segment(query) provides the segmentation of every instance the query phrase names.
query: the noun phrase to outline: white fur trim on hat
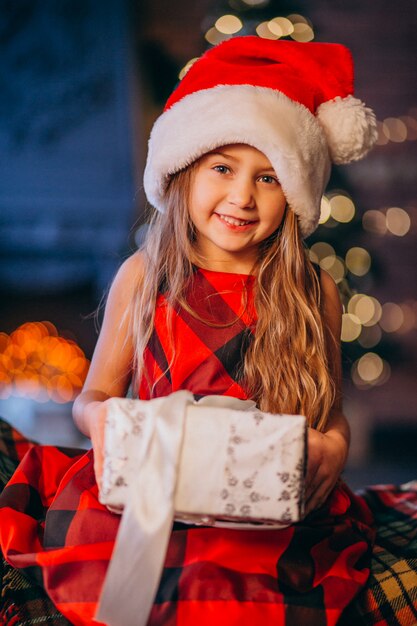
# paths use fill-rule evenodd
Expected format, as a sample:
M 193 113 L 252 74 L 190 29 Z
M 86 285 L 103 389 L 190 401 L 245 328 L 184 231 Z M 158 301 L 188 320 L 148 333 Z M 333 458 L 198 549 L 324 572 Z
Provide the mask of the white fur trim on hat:
M 360 100 L 350 95 L 344 98 L 339 96 L 320 105 L 317 110 L 317 116 L 324 129 L 332 161 L 336 164 L 345 164 L 362 158 L 373 146 L 377 138 L 377 125 L 374 112 Z
M 274 168 L 290 207 L 298 216 L 302 234 L 307 237 L 316 227 L 319 219 L 321 198 L 330 175 L 330 158 L 326 139 L 322 127 L 313 114 L 304 106 L 292 100 L 277 90 L 249 85 L 220 85 L 213 88 L 194 92 L 176 103 L 159 117 L 151 132 L 147 162 L 144 175 L 144 188 L 149 201 L 154 207 L 163 212 L 165 190 L 169 176 L 189 165 L 204 154 L 220 146 L 241 143 L 251 145 L 265 154 Z

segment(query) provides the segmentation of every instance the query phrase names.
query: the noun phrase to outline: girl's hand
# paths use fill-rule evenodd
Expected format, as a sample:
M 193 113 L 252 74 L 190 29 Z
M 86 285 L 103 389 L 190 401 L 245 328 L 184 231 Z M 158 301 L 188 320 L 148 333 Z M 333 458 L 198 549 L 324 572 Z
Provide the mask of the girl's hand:
M 308 432 L 308 458 L 306 482 L 306 515 L 324 504 L 334 487 L 344 467 L 346 461 L 348 450 L 348 444 L 345 438 L 336 431 L 322 433 L 310 428 Z

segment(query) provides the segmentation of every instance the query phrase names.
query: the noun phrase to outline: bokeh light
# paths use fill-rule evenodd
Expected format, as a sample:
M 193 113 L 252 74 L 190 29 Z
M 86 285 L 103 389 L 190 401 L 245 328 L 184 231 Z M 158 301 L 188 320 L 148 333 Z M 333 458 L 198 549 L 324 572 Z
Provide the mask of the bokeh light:
M 366 354 L 358 360 L 357 369 L 359 375 L 363 381 L 368 382 L 372 382 L 377 380 L 381 375 L 383 371 L 383 360 L 376 354 L 371 352 Z
M 417 118 L 412 108 L 408 115 L 400 115 L 397 117 L 387 117 L 381 122 L 379 119 L 377 122 L 378 138 L 376 142 L 376 146 L 383 146 L 391 142 L 396 143 L 401 143 L 404 141 L 415 141 L 417 138 Z
M 406 141 L 412 141 L 417 140 L 417 115 L 415 109 L 411 108 L 408 115 L 403 115 L 396 117 L 389 117 L 381 121 L 377 120 L 378 139 L 377 137 L 376 145 L 385 145 L 390 142 L 399 143 Z
M 347 196 L 343 194 L 336 194 L 331 196 L 329 200 L 330 206 L 330 212 L 332 217 L 337 221 L 341 223 L 347 223 L 351 221 L 354 217 L 355 213 L 355 206 L 352 200 Z
M 363 326 L 373 326 L 378 323 L 382 315 L 382 307 L 378 300 L 374 297 L 363 294 L 355 294 L 349 301 L 347 307 L 347 311 L 357 317 Z
M 378 210 L 368 210 L 363 214 L 362 220 L 363 228 L 369 232 L 384 235 L 387 230 L 386 219 L 385 214 Z
M 258 36 L 262 38 L 274 40 L 279 39 L 280 36 L 276 34 L 270 29 L 269 25 L 269 21 L 264 21 L 259 24 L 256 28 L 256 32 Z
M 393 142 L 400 143 L 407 139 L 407 126 L 401 119 L 393 117 L 389 117 L 384 120 L 382 125 L 384 134 L 389 140 Z
M 398 236 L 404 236 L 410 231 L 411 225 L 411 219 L 409 213 L 403 209 L 398 207 L 392 207 L 387 209 L 385 213 L 380 210 L 369 210 L 365 212 L 362 218 L 362 223 L 365 230 L 382 235 L 389 233 Z
M 399 118 L 405 125 L 407 129 L 407 140 L 417 140 L 417 120 L 416 118 L 411 116 L 412 115 L 407 115 L 405 116 L 400 116 Z
M 325 242 L 317 242 L 312 245 L 309 251 L 310 258 L 313 262 L 318 263 L 323 259 L 330 256 L 337 257 L 334 248 L 329 244 Z
M 242 21 L 235 15 L 228 14 L 222 16 L 217 19 L 215 23 L 215 27 L 219 32 L 223 34 L 230 35 L 234 34 L 238 32 L 242 29 L 243 25 Z
M 406 211 L 400 208 L 396 207 L 392 207 L 387 210 L 386 215 L 386 226 L 389 231 L 393 234 L 399 236 L 403 236 L 407 234 L 410 229 L 411 223 L 410 217 Z
M 5 398 L 13 395 L 28 397 L 37 401 L 44 402 L 51 400 L 61 403 L 69 402 L 75 398 L 81 390 L 89 367 L 89 363 L 80 347 L 73 340 L 60 336 L 55 326 L 49 321 L 42 322 L 29 322 L 22 325 L 8 336 L 6 333 L 0 333 L 0 397 Z
M 199 57 L 194 57 L 188 61 L 180 71 L 178 76 L 180 80 L 183 78 L 194 63 L 194 62 L 198 60 Z
M 321 200 L 321 206 L 320 213 L 319 224 L 322 224 L 326 223 L 329 218 L 331 214 L 331 207 L 330 202 L 328 197 L 324 195 Z
M 268 22 L 268 27 L 270 31 L 278 37 L 284 37 L 288 36 L 292 34 L 294 30 L 294 26 L 292 22 L 288 18 L 282 17 L 276 17 Z
M 370 255 L 366 249 L 359 247 L 353 247 L 347 252 L 345 260 L 348 268 L 350 272 L 357 276 L 363 276 L 369 271 L 371 264 L 371 259 Z
M 325 242 L 318 242 L 312 245 L 309 251 L 309 255 L 312 262 L 318 264 L 332 276 L 336 283 L 340 283 L 343 279 L 346 272 L 343 260 L 336 256 L 334 248 L 329 244 Z
M 258 7 L 265 6 L 269 4 L 270 0 L 242 0 L 245 5 L 252 7 Z
M 362 327 L 359 319 L 355 315 L 348 313 L 344 313 L 342 316 L 341 341 L 346 342 L 351 342 L 357 339 L 361 333 Z
M 368 352 L 355 362 L 352 368 L 352 378 L 355 384 L 360 388 L 364 388 L 372 386 L 384 384 L 390 377 L 390 367 L 388 363 L 375 353 L 371 352 Z
M 382 305 L 382 314 L 380 322 L 380 325 L 384 331 L 390 333 L 398 331 L 401 327 L 404 322 L 404 314 L 401 306 L 395 303 L 391 302 L 387 302 Z
M 232 36 L 224 34 L 217 30 L 217 28 L 213 27 L 206 32 L 205 37 L 208 43 L 212 45 L 216 45 L 227 39 L 228 39 Z
M 302 22 L 294 23 L 294 29 L 291 34 L 291 38 L 299 42 L 308 42 L 314 40 L 314 32 L 310 25 Z
M 289 15 L 288 14 L 287 18 L 291 23 L 296 24 L 304 24 L 309 26 L 312 27 L 312 23 L 304 16 L 300 14 L 297 13 L 293 13 Z
M 345 264 L 341 258 L 333 255 L 324 257 L 320 261 L 320 267 L 328 272 L 332 277 L 336 283 L 340 283 L 344 278 L 346 274 Z
M 379 121 L 377 121 L 377 136 L 376 145 L 385 145 L 389 143 L 389 140 L 388 129 L 385 128 L 383 123 Z
M 292 14 L 285 17 L 280 16 L 273 18 L 268 21 L 261 22 L 256 28 L 256 32 L 260 37 L 270 39 L 278 39 L 282 37 L 290 37 L 296 41 L 307 42 L 314 39 L 314 33 L 312 25 L 308 19 L 299 14 Z
M 415 309 L 411 303 L 406 302 L 400 305 L 403 312 L 404 319 L 400 329 L 400 333 L 405 333 L 409 332 L 415 328 L 417 324 L 417 313 Z

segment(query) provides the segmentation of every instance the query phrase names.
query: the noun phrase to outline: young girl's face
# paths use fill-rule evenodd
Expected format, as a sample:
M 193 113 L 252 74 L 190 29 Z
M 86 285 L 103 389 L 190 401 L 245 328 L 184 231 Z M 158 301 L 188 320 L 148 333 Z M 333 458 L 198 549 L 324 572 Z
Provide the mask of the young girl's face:
M 196 251 L 213 265 L 212 269 L 220 269 L 249 272 L 258 258 L 258 246 L 279 227 L 284 216 L 286 201 L 276 173 L 265 155 L 255 148 L 245 144 L 236 144 L 222 147 L 204 155 L 199 161 L 192 178 L 189 209 L 190 216 L 196 230 Z

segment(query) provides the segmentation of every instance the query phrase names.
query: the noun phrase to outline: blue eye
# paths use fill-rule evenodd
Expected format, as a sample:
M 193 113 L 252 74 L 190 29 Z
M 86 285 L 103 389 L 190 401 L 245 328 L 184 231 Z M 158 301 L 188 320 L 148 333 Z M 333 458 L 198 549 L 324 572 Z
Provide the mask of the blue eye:
M 270 175 L 264 175 L 260 177 L 260 180 L 261 182 L 269 184 L 278 183 L 277 179 Z
M 228 167 L 224 165 L 215 165 L 213 169 L 218 172 L 222 174 L 228 173 L 230 171 Z

